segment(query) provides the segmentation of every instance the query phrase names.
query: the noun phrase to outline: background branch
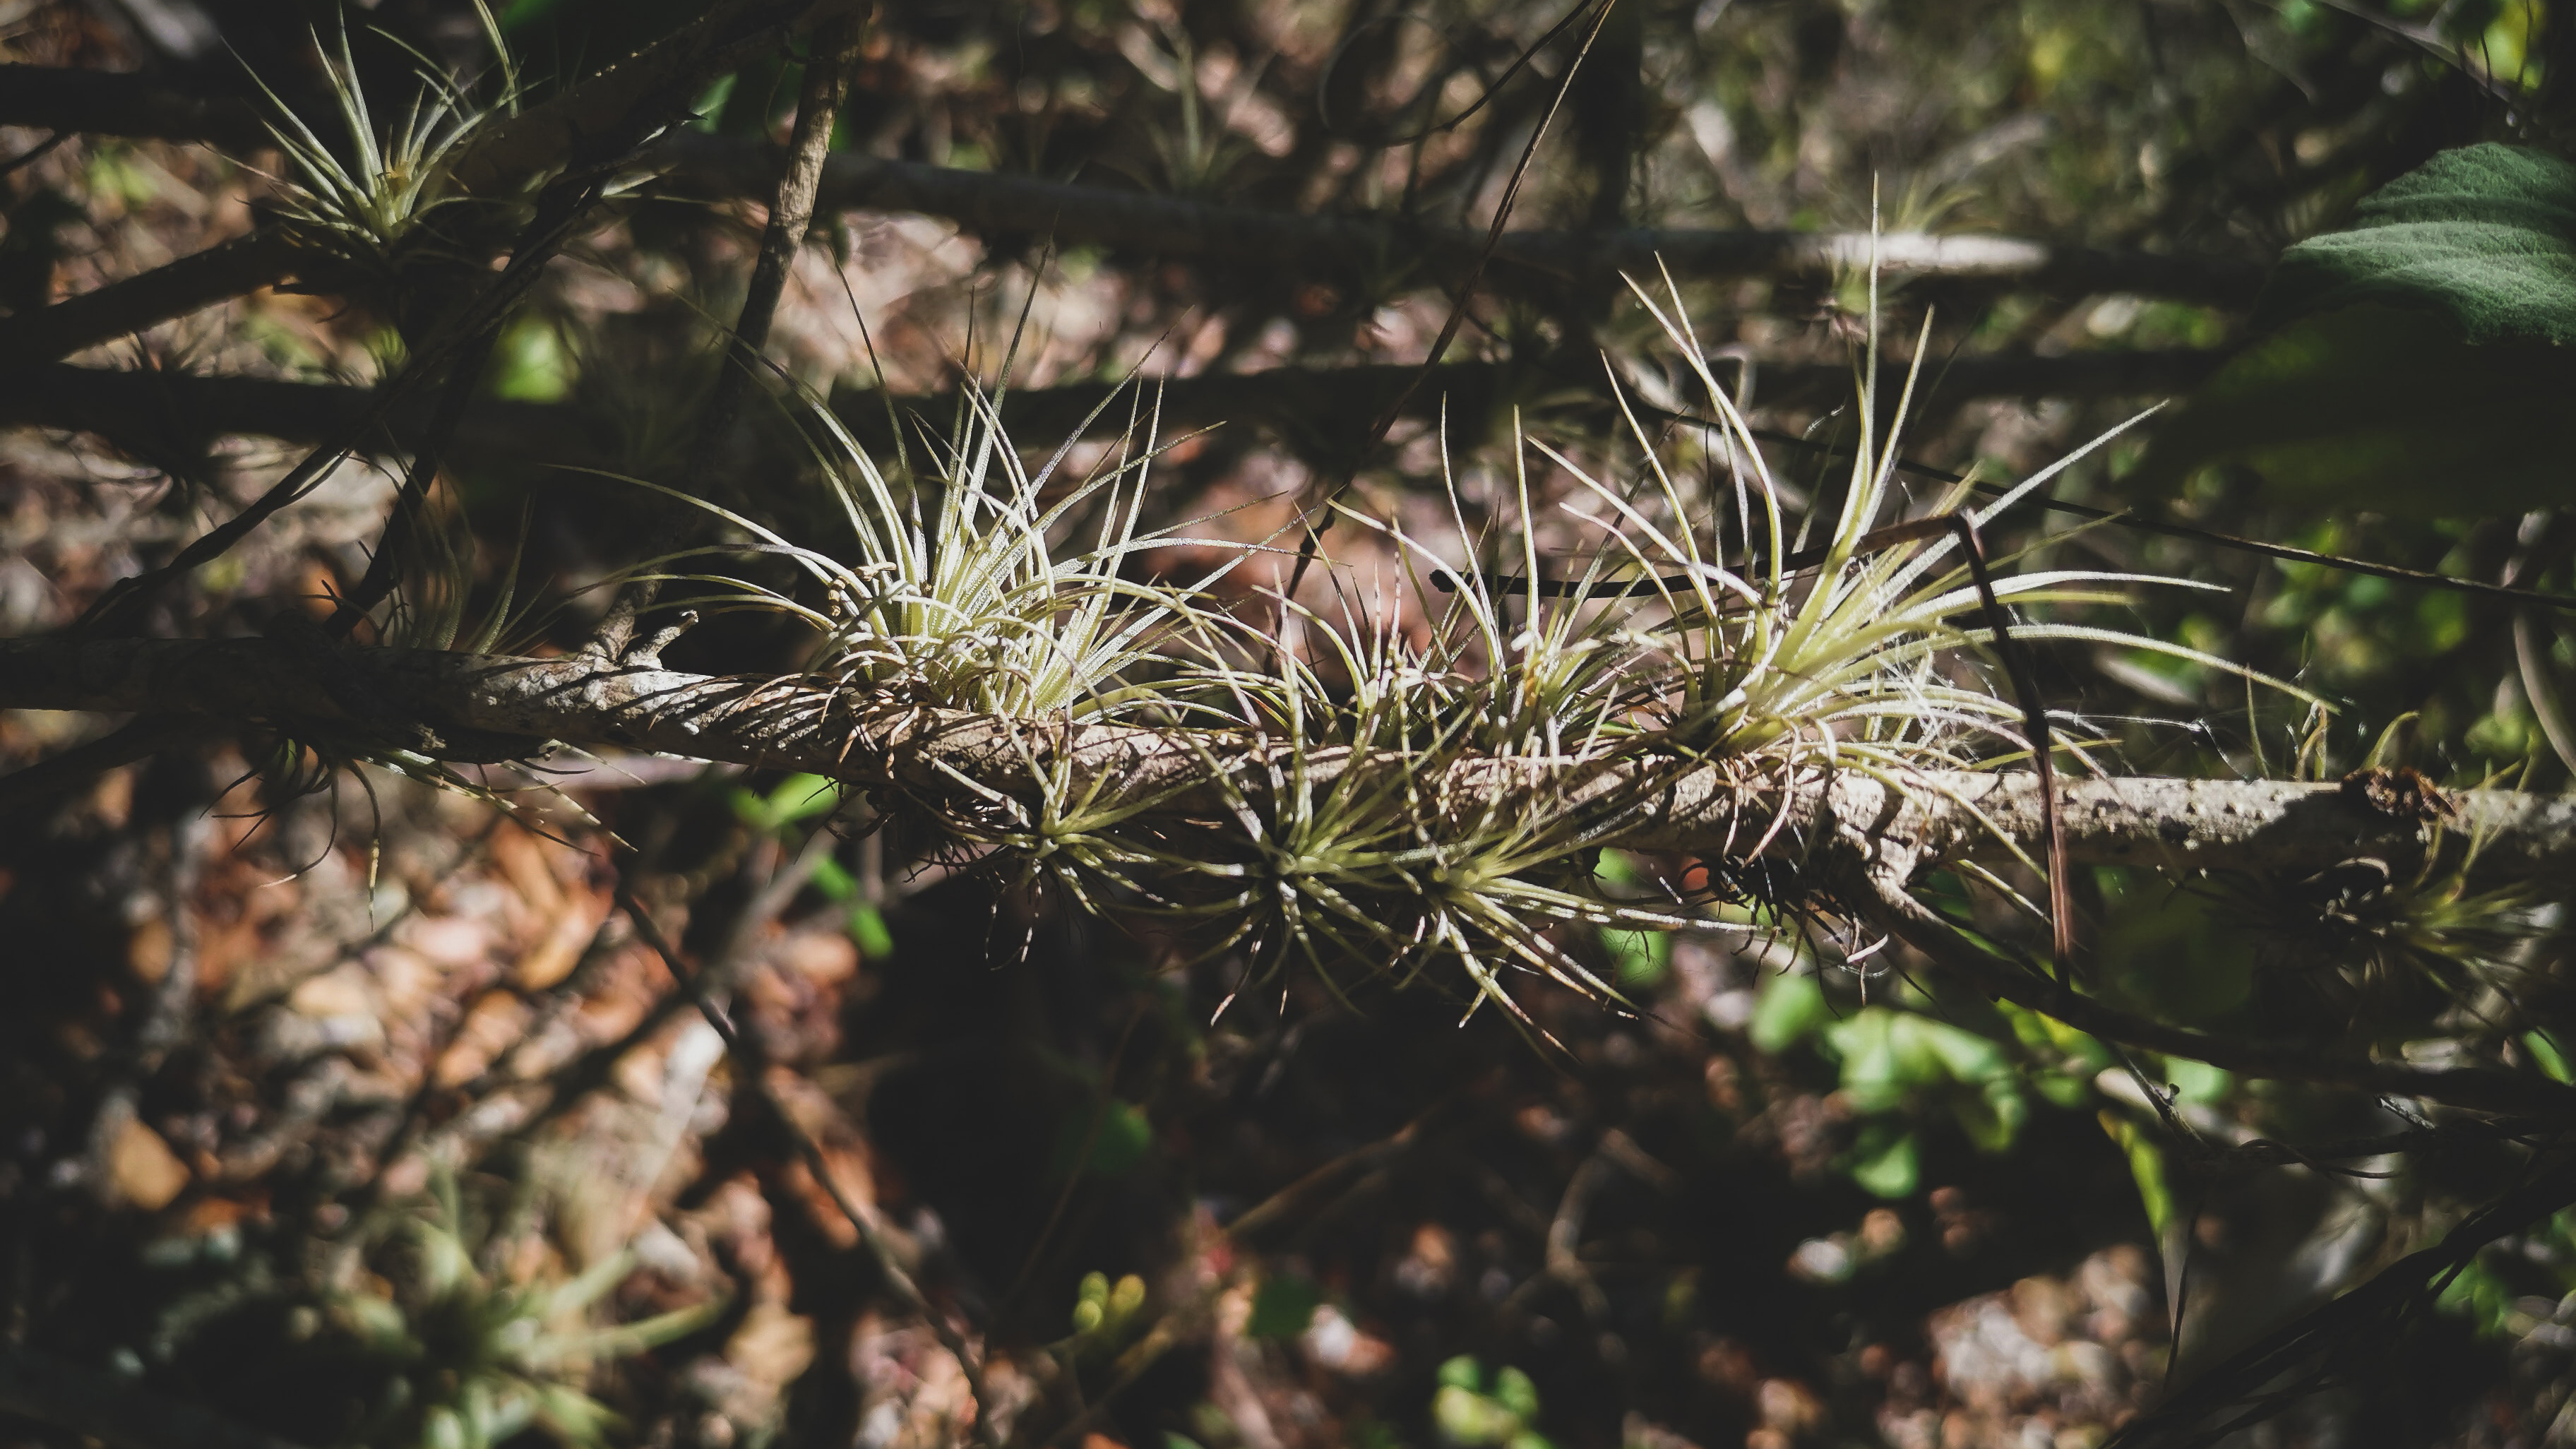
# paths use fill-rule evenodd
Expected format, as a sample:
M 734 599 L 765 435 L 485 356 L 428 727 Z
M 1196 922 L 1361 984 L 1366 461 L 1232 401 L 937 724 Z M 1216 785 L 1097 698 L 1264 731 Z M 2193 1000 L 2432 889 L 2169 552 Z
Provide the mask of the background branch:
M 1097 245 L 1154 255 L 1313 273 L 1377 268 L 1389 257 L 1419 256 L 1444 275 L 1465 273 L 1484 241 L 1466 229 L 1424 226 L 1402 217 L 1289 213 L 1026 175 L 978 171 L 844 152 L 830 156 L 820 180 L 819 210 L 911 211 L 943 218 L 987 238 L 1050 236 L 1062 245 Z M 1981 282 L 2067 295 L 2113 291 L 2232 307 L 2249 306 L 2264 274 L 2260 263 L 2240 259 L 2113 251 L 2005 237 L 1758 230 L 1626 228 L 1594 231 L 1507 231 L 1493 257 L 1505 286 L 1548 279 L 1597 285 L 1623 271 L 1651 274 L 1659 258 L 1679 276 L 1824 280 L 1877 259 L 1889 276 Z M 128 78 L 13 67 L 24 92 L 0 82 L 0 123 L 239 144 L 238 105 L 137 86 Z M 460 179 L 483 191 L 550 154 L 589 117 L 619 111 L 619 100 L 670 66 L 670 52 L 656 51 L 626 63 L 581 88 L 581 99 L 552 102 L 500 127 L 457 166 Z M 726 137 L 675 136 L 652 157 L 671 189 L 711 199 L 764 195 L 784 169 L 785 155 L 775 146 Z
M 0 424 L 81 429 L 124 442 L 227 435 L 312 440 L 336 435 L 365 416 L 371 390 L 337 384 L 56 365 L 33 370 L 0 398 Z M 1355 414 L 1362 423 L 1418 369 L 1402 365 L 1366 364 L 1213 374 L 1162 381 L 1162 417 L 1167 429 L 1227 424 L 1272 425 L 1293 438 L 1325 442 L 1333 420 Z M 1971 357 L 1951 362 L 1936 381 L 1940 402 L 1999 397 L 2163 397 L 2187 390 L 2225 360 L 2221 351 L 2183 350 Z M 483 398 L 459 429 L 460 453 L 520 461 L 597 464 L 614 454 L 609 424 L 575 405 L 514 402 Z M 1407 403 L 1407 416 L 1432 418 L 1446 399 L 1453 427 L 1462 431 L 1516 401 L 1537 409 L 1556 399 L 1585 403 L 1605 390 L 1597 366 L 1579 374 L 1508 362 L 1462 362 L 1441 365 Z M 1024 437 L 1057 440 L 1090 416 L 1115 385 L 1079 383 L 1011 391 L 1002 406 L 1007 424 Z M 1852 372 L 1839 364 L 1764 363 L 1758 372 L 1766 406 L 1831 406 L 1852 394 Z M 833 410 L 864 444 L 889 444 L 885 398 L 846 388 L 834 395 Z M 358 444 L 364 452 L 398 452 L 426 420 L 426 404 L 412 402 Z M 895 412 L 937 418 L 955 415 L 954 394 L 895 397 Z M 1890 363 L 1890 382 L 1902 383 L 1902 371 Z

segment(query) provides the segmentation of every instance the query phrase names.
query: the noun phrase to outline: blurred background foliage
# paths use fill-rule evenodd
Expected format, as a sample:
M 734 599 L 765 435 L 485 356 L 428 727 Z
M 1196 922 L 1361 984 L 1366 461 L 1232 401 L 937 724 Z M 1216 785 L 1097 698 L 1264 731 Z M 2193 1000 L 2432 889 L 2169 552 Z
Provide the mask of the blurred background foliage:
M 206 741 L 202 755 L 125 768 L 0 848 L 6 1342 L 309 1443 L 945 1444 L 965 1440 L 971 1385 L 817 1180 L 871 1205 L 900 1264 L 983 1343 L 986 1423 L 1018 1445 L 2090 1446 L 2195 1371 L 2424 1244 L 2517 1179 L 2513 1144 L 2472 1135 L 2339 1171 L 2208 1172 L 2194 1144 L 2407 1132 L 2415 1110 L 2128 1052 L 1882 958 L 1828 970 L 1789 922 L 1755 914 L 1710 936 L 1576 939 L 1640 1012 L 1533 993 L 1557 1055 L 1431 991 L 1344 1000 L 1293 975 L 1218 1011 L 1240 982 L 1144 922 L 1090 919 L 941 859 L 810 778 L 627 762 L 570 776 L 524 820 L 408 787 L 278 800 L 237 782 L 259 742 Z M 2219 267 L 2263 268 L 2441 150 L 2487 140 L 2563 150 L 2576 79 L 2576 14 L 2544 0 L 1619 1 L 1538 151 L 1514 228 L 1971 232 Z M 1368 212 L 1410 228 L 1483 227 L 1573 53 L 1543 4 L 944 0 L 877 7 L 832 144 L 839 153 L 1282 213 Z M 1290 265 L 1056 237 L 1035 212 L 962 226 L 905 212 L 826 208 L 781 307 L 769 355 L 887 449 L 925 446 L 963 375 L 993 379 L 1025 311 L 1005 414 L 1044 455 L 1103 382 L 1139 366 L 1210 396 L 1158 473 L 1153 517 L 1268 537 L 1299 493 L 1352 469 L 1369 512 L 1440 526 L 1426 418 L 1370 451 L 1364 425 L 1440 330 L 1454 278 L 1407 245 Z M 2098 617 L 2313 689 L 2330 715 L 2166 654 L 2056 646 L 2043 686 L 2119 769 L 2329 779 L 2366 763 L 2558 791 L 2571 766 L 2545 724 L 2576 668 L 2569 614 L 2030 510 L 1997 526 L 1996 554 L 2194 578 Z M 647 553 L 659 516 L 567 463 L 666 475 L 688 445 L 756 239 L 766 171 L 731 195 L 647 185 L 609 203 L 503 330 L 440 494 L 474 607 L 539 597 L 538 648 L 578 643 L 609 571 Z M 2449 879 L 2187 880 L 2104 868 L 2077 883 L 2102 994 L 2190 1026 L 2570 1075 L 2563 908 Z M 1890 337 L 1932 322 L 1905 452 L 1924 468 L 2016 479 L 2184 384 L 2121 384 L 2105 363 L 2181 356 L 2201 378 L 2252 337 L 2248 296 L 2171 295 L 2137 289 L 1890 274 L 1879 304 Z M 153 407 L 100 426 L 15 426 L 0 442 L 0 633 L 52 630 L 285 466 L 273 435 Z M 2576 1230 L 2565 1212 L 2478 1255 L 2397 1362 L 2297 1404 L 2246 1443 L 2576 1443 Z M 253 97 L 252 75 L 336 140 L 319 35 L 346 23 L 360 86 L 395 108 L 426 62 L 493 96 L 485 25 L 453 0 L 7 0 L 6 60 L 139 73 L 196 95 Z M 21 314 L 240 234 L 277 211 L 276 155 L 5 127 L 0 303 Z M 2415 507 L 2274 486 L 2240 460 L 2124 485 L 2148 444 L 2124 439 L 2068 473 L 2055 496 L 2208 532 L 2568 595 L 2576 530 L 2562 491 L 2501 510 L 2430 466 Z M 1511 421 L 1609 453 L 1604 355 L 1649 398 L 1683 396 L 1644 316 L 1607 277 L 1503 267 L 1467 309 L 1447 434 L 1488 480 Z M 1677 274 L 1707 347 L 1739 361 L 1786 471 L 1826 508 L 1868 277 Z M 264 290 L 77 359 L 159 375 L 367 384 L 391 375 L 430 315 L 403 276 L 336 296 Z M 243 632 L 361 575 L 391 484 L 354 465 L 167 605 L 157 631 Z M 493 13 L 535 105 L 693 17 L 664 0 L 513 0 Z M 671 915 L 757 1051 L 728 1062 L 615 908 L 618 888 Z M 686 130 L 714 142 L 784 139 L 803 60 L 779 54 L 708 85 Z M 816 491 L 785 428 L 747 442 L 717 500 L 795 532 L 817 526 Z M 792 630 L 713 619 L 672 646 L 673 667 L 751 673 L 793 667 Z M 0 749 L 19 764 L 78 736 L 60 718 L 5 714 Z M 1933 893 L 1957 919 L 2010 935 L 1994 895 L 1950 879 Z M 568 845 L 602 825 L 635 848 L 622 872 Z M 1947 380 L 2019 358 L 2031 381 L 1977 393 Z M 1604 875 L 1644 883 L 1688 863 L 1610 855 Z M 1468 493 L 1471 527 L 1503 512 L 1498 486 Z M 2373 377 L 2393 408 L 2429 379 Z M 13 1443 L 70 1440 L 13 1418 Z

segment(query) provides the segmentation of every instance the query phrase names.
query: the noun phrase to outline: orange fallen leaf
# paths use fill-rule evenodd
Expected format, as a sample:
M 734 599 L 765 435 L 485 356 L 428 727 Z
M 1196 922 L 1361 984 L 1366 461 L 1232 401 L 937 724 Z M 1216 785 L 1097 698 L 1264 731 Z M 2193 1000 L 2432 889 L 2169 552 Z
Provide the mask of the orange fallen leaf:
M 138 1119 L 128 1118 L 118 1133 L 109 1152 L 108 1168 L 114 1194 L 120 1199 L 146 1211 L 159 1211 L 177 1197 L 192 1181 L 189 1170 L 158 1133 Z

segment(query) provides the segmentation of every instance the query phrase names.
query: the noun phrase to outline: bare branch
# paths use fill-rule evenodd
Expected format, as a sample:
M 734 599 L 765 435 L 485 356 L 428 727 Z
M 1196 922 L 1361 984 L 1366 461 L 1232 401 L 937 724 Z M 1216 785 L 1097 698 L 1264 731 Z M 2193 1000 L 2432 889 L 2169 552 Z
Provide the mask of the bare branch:
M 311 257 L 276 230 L 262 230 L 228 241 L 157 268 L 35 310 L 0 318 L 0 372 L 16 373 L 292 278 Z
M 986 237 L 1052 235 L 1056 241 L 1312 274 L 1375 267 L 1386 257 L 1418 254 L 1452 279 L 1472 266 L 1483 239 L 1462 229 L 1426 228 L 1399 217 L 1283 213 L 1027 176 L 962 170 L 844 152 L 830 158 L 821 183 L 821 209 L 909 211 L 945 218 Z M 2264 275 L 2261 264 L 2239 259 L 2106 251 L 2005 237 L 1769 231 L 1627 229 L 1606 232 L 1524 231 L 1505 233 L 1494 261 L 1523 284 L 1545 279 L 1602 283 L 1621 271 L 1651 272 L 1659 258 L 1679 275 L 1830 279 L 1838 269 L 1866 268 L 1874 254 L 1887 275 L 1990 283 L 2072 295 L 2112 290 L 2234 307 L 2249 305 Z M 137 86 L 127 77 L 15 68 L 40 82 L 22 96 L 0 82 L 0 123 L 196 140 L 234 136 L 240 115 L 225 104 Z M 458 176 L 480 190 L 558 152 L 587 114 L 620 112 L 642 87 L 670 73 L 677 38 L 582 87 L 583 96 L 542 106 L 500 128 L 459 165 Z M 762 195 L 781 172 L 783 158 L 773 146 L 727 138 L 691 136 L 672 139 L 657 156 L 676 189 L 712 198 Z M 699 24 L 718 31 L 719 16 Z
M 0 423 L 89 430 L 121 442 L 226 435 L 308 440 L 338 436 L 365 415 L 369 390 L 343 385 L 54 365 L 34 370 L 0 395 Z M 1190 428 L 1223 424 L 1271 426 L 1295 441 L 1329 442 L 1317 433 L 1335 418 L 1364 423 L 1417 369 L 1375 364 L 1338 368 L 1279 368 L 1261 372 L 1209 374 L 1163 382 L 1161 416 L 1168 427 Z M 1939 382 L 1942 401 L 2000 397 L 2162 397 L 2186 391 L 2224 361 L 2219 351 L 2176 350 L 1970 357 L 1951 363 Z M 1457 429 L 1516 401 L 1535 412 L 1563 402 L 1582 406 L 1601 396 L 1598 370 L 1571 377 L 1509 362 L 1443 363 L 1408 402 L 1408 416 L 1431 418 L 1444 400 Z M 576 406 L 481 399 L 459 431 L 460 452 L 542 463 L 600 463 L 607 452 L 595 421 Z M 1092 414 L 1112 385 L 1083 383 L 1012 391 L 1003 407 L 1014 433 L 1058 439 Z M 1840 364 L 1763 363 L 1759 373 L 1766 406 L 1828 406 L 1851 395 L 1852 373 Z M 843 391 L 833 409 L 861 442 L 888 446 L 885 400 L 871 392 Z M 393 451 L 426 421 L 417 404 L 359 445 L 364 451 Z M 955 415 L 954 396 L 897 397 L 895 410 L 937 419 Z
M 142 75 L 22 64 L 0 64 L 0 125 L 130 137 L 206 142 L 230 151 L 247 152 L 272 143 L 255 107 L 240 97 L 201 97 L 163 86 Z
M 1397 217 L 1285 213 L 1026 176 L 975 172 L 843 152 L 831 158 L 824 177 L 822 206 L 837 209 L 917 212 L 947 219 L 981 235 L 1052 235 L 1059 243 L 1098 245 L 1170 258 L 1204 258 L 1225 264 L 1289 269 L 1298 275 L 1375 268 L 1388 256 L 1421 255 L 1445 276 L 1465 276 L 1484 247 L 1484 238 L 1464 229 L 1425 227 Z M 1757 276 L 1817 280 L 1877 262 L 1887 276 L 1995 283 L 2068 295 L 2116 291 L 2239 307 L 2250 305 L 2265 269 L 2248 261 L 2100 251 L 2004 237 L 1771 231 L 1629 229 L 1604 233 L 1529 230 L 1504 233 L 1494 255 L 1497 266 L 1529 279 L 1606 282 L 1622 271 L 1649 274 L 1660 260 L 1678 275 L 1704 278 Z M 661 155 L 677 188 L 709 196 L 736 195 L 777 170 L 772 147 L 722 138 L 692 136 L 671 140 Z

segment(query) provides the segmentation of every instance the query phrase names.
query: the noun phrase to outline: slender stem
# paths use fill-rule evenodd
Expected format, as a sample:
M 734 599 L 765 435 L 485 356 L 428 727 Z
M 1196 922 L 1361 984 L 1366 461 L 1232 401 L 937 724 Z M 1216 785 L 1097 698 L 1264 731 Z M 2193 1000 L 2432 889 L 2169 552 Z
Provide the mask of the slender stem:
M 790 145 L 740 312 L 729 342 L 727 364 L 717 378 L 683 471 L 683 486 L 706 492 L 713 472 L 730 447 L 750 387 L 767 365 L 763 353 L 788 275 L 810 229 L 824 164 L 865 28 L 858 18 L 847 17 L 829 22 L 818 31 L 805 71 Z M 595 632 L 590 651 L 605 659 L 621 659 L 629 652 L 637 620 L 657 602 L 661 580 L 649 577 L 633 581 L 621 592 Z M 682 545 L 675 536 L 653 552 L 666 554 Z M 671 518 L 674 529 L 687 529 L 693 521 Z

